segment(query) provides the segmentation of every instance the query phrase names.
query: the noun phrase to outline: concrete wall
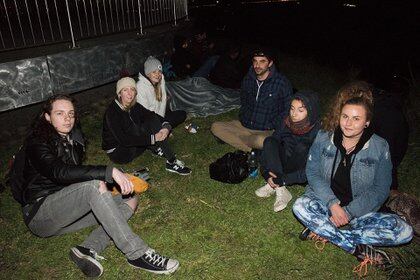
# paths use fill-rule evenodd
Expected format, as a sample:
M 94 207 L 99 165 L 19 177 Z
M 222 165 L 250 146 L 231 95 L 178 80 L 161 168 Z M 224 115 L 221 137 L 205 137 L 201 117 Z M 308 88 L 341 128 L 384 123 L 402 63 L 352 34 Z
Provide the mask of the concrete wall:
M 134 75 L 141 69 L 146 58 L 150 55 L 159 57 L 171 49 L 173 37 L 173 30 L 157 34 L 151 35 L 143 38 L 129 39 L 115 43 L 108 43 L 88 48 L 76 49 L 55 54 L 4 63 L 0 64 L 0 112 L 43 101 L 50 96 L 56 93 L 74 93 L 109 83 L 118 80 L 122 71 Z

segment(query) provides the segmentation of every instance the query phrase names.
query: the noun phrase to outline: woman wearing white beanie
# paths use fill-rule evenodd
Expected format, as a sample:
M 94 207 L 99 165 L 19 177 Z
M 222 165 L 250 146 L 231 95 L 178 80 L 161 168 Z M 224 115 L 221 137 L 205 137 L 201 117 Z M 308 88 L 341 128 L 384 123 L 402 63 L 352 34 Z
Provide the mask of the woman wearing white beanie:
M 144 64 L 144 76 L 139 72 L 139 79 L 136 85 L 137 91 L 137 102 L 147 109 L 156 113 L 162 118 L 167 119 L 173 128 L 184 122 L 186 118 L 186 112 L 181 110 L 171 111 L 167 103 L 168 97 L 166 92 L 165 79 L 162 73 L 162 65 L 160 61 L 153 56 L 149 56 Z

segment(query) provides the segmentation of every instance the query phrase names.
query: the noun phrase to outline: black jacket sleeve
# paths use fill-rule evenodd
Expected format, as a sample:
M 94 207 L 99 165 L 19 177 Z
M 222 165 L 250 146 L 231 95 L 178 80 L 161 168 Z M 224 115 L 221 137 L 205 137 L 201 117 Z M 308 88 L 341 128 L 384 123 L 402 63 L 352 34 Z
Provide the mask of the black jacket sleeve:
M 38 142 L 27 145 L 27 155 L 32 165 L 40 175 L 60 185 L 69 184 L 86 181 L 97 179 L 98 180 L 109 180 L 111 169 L 104 166 L 79 165 L 66 163 L 58 157 L 52 143 Z

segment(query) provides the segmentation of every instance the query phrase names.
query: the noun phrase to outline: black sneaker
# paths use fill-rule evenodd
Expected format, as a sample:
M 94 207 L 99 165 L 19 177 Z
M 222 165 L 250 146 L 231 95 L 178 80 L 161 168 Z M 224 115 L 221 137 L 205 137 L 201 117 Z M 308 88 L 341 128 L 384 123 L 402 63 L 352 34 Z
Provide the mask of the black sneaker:
M 328 240 L 318 235 L 310 230 L 309 228 L 305 227 L 301 233 L 300 233 L 299 237 L 302 241 L 311 240 L 315 242 L 315 246 L 319 251 L 323 251 L 323 250 L 325 247 L 326 243 L 328 243 Z
M 71 260 L 75 263 L 84 274 L 89 277 L 97 277 L 101 276 L 103 272 L 103 268 L 101 264 L 96 260 L 101 259 L 105 259 L 100 256 L 93 250 L 79 246 L 77 246 L 70 249 L 69 255 Z
M 299 239 L 301 239 L 303 241 L 309 240 L 310 239 L 309 235 L 310 236 L 312 232 L 309 228 L 305 227 L 299 235 Z
M 375 248 L 372 245 L 358 244 L 353 255 L 359 260 L 360 264 L 354 267 L 353 272 L 359 275 L 359 277 L 363 277 L 367 275 L 369 265 L 376 266 L 376 267 L 384 269 L 392 265 L 391 259 L 386 252 Z
M 177 173 L 181 175 L 188 175 L 191 173 L 191 169 L 185 166 L 183 162 L 179 160 L 176 159 L 173 163 L 171 163 L 167 161 L 166 164 L 166 169 L 167 171 Z
M 144 255 L 137 259 L 133 260 L 127 260 L 130 265 L 136 268 L 138 268 L 157 274 L 170 274 L 174 272 L 178 269 L 179 265 L 179 261 L 162 256 L 155 252 L 155 250 L 149 248 Z

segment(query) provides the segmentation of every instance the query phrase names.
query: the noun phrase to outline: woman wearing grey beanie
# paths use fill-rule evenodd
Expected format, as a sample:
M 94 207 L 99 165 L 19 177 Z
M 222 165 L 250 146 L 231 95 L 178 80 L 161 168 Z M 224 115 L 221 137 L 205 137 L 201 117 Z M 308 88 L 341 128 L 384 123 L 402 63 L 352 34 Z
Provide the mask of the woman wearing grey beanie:
M 164 75 L 162 73 L 162 65 L 160 61 L 153 56 L 149 56 L 144 64 L 144 76 L 139 72 L 139 79 L 136 85 L 137 91 L 137 102 L 147 109 L 156 113 L 163 119 L 164 117 L 170 123 L 173 128 L 184 122 L 186 118 L 186 112 L 181 110 L 171 111 L 167 103 L 168 97 L 166 90 Z

